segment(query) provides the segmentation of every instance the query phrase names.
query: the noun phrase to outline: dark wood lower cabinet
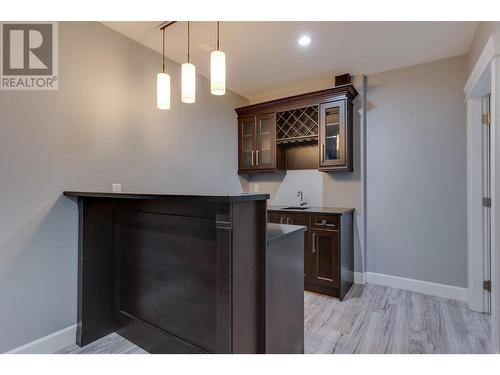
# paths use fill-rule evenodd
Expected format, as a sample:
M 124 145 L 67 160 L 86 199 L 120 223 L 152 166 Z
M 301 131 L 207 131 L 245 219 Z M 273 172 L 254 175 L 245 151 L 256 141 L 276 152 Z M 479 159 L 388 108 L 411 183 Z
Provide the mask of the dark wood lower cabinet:
M 339 231 L 333 230 L 326 230 L 312 229 L 312 273 L 311 281 L 318 284 L 327 286 L 329 287 L 338 288 L 340 280 L 339 255 Z
M 305 225 L 307 229 L 304 235 L 304 286 L 305 290 L 328 295 L 343 299 L 353 284 L 354 271 L 353 248 L 353 215 L 352 211 L 343 212 L 338 214 L 326 213 L 324 208 L 317 211 L 312 209 L 305 212 L 287 212 L 287 210 L 272 209 L 268 211 L 268 222 L 285 224 Z
M 310 248 L 311 242 L 310 219 L 310 215 L 305 213 L 298 213 L 292 212 L 287 213 L 271 212 L 268 215 L 268 222 L 273 223 L 283 224 L 298 225 L 304 226 L 307 228 L 304 234 L 304 281 L 309 281 L 311 278 L 311 255 Z

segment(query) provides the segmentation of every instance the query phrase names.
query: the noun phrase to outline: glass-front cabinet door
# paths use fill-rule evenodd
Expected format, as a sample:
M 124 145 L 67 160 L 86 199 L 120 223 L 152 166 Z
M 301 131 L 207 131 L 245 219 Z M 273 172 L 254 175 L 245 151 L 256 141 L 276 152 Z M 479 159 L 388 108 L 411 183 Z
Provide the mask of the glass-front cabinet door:
M 251 170 L 255 167 L 255 148 L 256 144 L 255 139 L 255 117 L 245 118 L 239 119 L 239 163 L 239 171 Z
M 258 169 L 268 169 L 275 168 L 275 163 L 276 159 L 275 154 L 275 146 L 276 142 L 275 135 L 275 115 L 274 113 L 257 116 L 256 119 L 256 134 L 257 146 L 255 152 L 255 167 Z
M 349 129 L 346 129 L 346 99 L 325 103 L 320 105 L 319 149 L 319 169 L 324 171 L 345 170 L 352 170 L 349 152 L 346 148 L 347 143 L 345 138 L 350 137 Z

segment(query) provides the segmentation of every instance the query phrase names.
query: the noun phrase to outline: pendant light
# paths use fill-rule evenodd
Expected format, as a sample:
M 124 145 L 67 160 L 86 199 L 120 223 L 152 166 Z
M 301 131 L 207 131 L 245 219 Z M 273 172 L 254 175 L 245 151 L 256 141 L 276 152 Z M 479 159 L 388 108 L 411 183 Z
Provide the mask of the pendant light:
M 187 25 L 187 63 L 182 64 L 181 71 L 181 81 L 182 89 L 181 87 L 182 95 L 182 102 L 187 103 L 194 103 L 196 94 L 196 70 L 194 65 L 190 63 L 190 23 L 188 20 Z
M 170 75 L 165 73 L 165 28 L 162 28 L 162 72 L 157 74 L 157 108 L 159 109 L 166 110 L 170 109 L 170 98 L 171 94 L 170 89 Z
M 216 50 L 211 53 L 211 93 L 214 95 L 224 95 L 226 90 L 226 70 L 225 53 L 220 50 L 220 40 L 219 36 L 220 32 L 220 28 L 219 21 L 217 21 L 217 45 Z

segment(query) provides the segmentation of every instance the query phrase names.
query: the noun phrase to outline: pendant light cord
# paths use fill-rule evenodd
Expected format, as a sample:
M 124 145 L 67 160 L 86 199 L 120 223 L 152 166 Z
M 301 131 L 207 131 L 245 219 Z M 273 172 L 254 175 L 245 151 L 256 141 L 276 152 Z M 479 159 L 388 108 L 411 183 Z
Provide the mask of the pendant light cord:
M 187 46 L 187 62 L 190 63 L 190 21 L 188 21 L 187 24 L 187 39 L 188 37 Z
M 218 20 L 217 23 L 217 51 L 221 50 L 220 49 L 220 36 L 219 38 L 220 32 L 220 25 Z
M 162 29 L 162 71 L 164 74 L 165 70 L 165 29 Z

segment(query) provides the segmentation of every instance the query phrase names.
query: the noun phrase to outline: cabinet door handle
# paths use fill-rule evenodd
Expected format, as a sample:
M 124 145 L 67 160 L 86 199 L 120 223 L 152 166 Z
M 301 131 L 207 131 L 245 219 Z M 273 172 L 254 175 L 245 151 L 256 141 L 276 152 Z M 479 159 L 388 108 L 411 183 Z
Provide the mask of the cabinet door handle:
M 324 162 L 325 160 L 325 146 L 323 143 L 321 146 L 321 161 Z
M 316 233 L 312 233 L 312 252 L 313 254 L 316 253 L 316 239 L 317 235 Z
M 259 165 L 259 150 L 256 150 L 256 165 Z
M 320 226 L 332 227 L 336 227 L 336 224 L 334 223 L 329 223 L 325 220 L 324 219 L 319 222 L 317 221 L 316 220 L 315 225 Z
M 251 155 L 251 165 L 254 166 L 254 150 L 252 150 Z

